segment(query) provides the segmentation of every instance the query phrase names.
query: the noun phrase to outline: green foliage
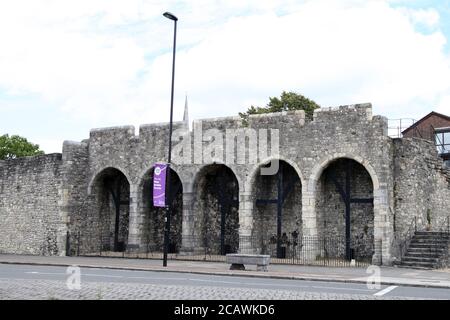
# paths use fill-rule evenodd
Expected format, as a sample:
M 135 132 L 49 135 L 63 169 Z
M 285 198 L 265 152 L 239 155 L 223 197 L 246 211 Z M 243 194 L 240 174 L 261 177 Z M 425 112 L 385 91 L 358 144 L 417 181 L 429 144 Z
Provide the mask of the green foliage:
M 321 107 L 315 102 L 301 95 L 294 92 L 289 92 L 283 91 L 280 98 L 276 97 L 269 97 L 269 103 L 264 107 L 256 107 L 252 105 L 245 113 L 239 113 L 239 115 L 242 119 L 245 125 L 248 121 L 249 115 L 256 114 L 272 113 L 277 112 L 296 110 L 304 110 L 307 119 L 312 119 L 314 110 Z
M 11 159 L 20 157 L 40 155 L 45 153 L 39 149 L 39 145 L 30 143 L 26 138 L 16 135 L 10 136 L 7 134 L 0 136 L 0 160 Z

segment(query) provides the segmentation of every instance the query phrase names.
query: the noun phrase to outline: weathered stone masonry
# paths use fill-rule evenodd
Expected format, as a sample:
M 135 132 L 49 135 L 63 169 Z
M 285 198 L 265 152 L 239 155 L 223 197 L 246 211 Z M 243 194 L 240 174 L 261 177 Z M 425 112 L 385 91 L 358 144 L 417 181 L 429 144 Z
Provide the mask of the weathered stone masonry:
M 373 203 L 352 203 L 352 236 L 371 240 L 374 247 L 372 263 L 391 264 L 396 257 L 394 234 L 404 233 L 415 215 L 423 227 L 428 211 L 434 223 L 442 223 L 450 210 L 449 175 L 432 144 L 418 139 L 392 139 L 387 136 L 387 118 L 373 115 L 370 104 L 316 110 L 313 121 L 306 119 L 303 111 L 253 116 L 249 118 L 248 129 L 279 129 L 279 154 L 269 155 L 252 164 L 222 163 L 226 156 L 214 155 L 205 163 L 195 163 L 195 156 L 202 152 L 201 145 L 193 143 L 198 138 L 183 121 L 175 123 L 173 128 L 185 133 L 184 139 L 190 138 L 193 152 L 182 155 L 191 160 L 191 164 L 175 164 L 171 167 L 182 184 L 176 197 L 177 216 L 171 236 L 174 249 L 188 254 L 203 248 L 197 239 L 206 233 L 216 240 L 220 235 L 220 216 L 222 207 L 213 187 L 218 178 L 224 179 L 223 186 L 235 205 L 224 208 L 226 237 L 232 237 L 227 246 L 240 246 L 238 238 L 276 232 L 276 206 L 256 206 L 256 199 L 262 196 L 272 198 L 276 188 L 274 178 L 259 176 L 260 167 L 275 159 L 281 160 L 287 176 L 297 175 L 299 179 L 283 205 L 284 211 L 282 231 L 288 233 L 296 232 L 303 236 L 320 237 L 324 235 L 344 236 L 344 204 L 331 179 L 346 180 L 341 169 L 350 164 L 354 169 L 349 179 L 354 198 L 373 198 Z M 102 243 L 102 238 L 114 236 L 115 198 L 107 184 L 121 175 L 125 187 L 119 200 L 120 224 L 126 224 L 117 240 L 127 246 L 139 250 L 148 245 L 160 248 L 162 223 L 148 198 L 153 164 L 167 159 L 168 124 L 141 125 L 137 136 L 132 126 L 97 129 L 91 130 L 89 139 L 79 142 L 64 142 L 62 155 L 51 155 L 0 162 L 0 252 L 65 255 L 66 233 L 81 236 L 82 250 L 92 250 Z M 244 128 L 239 116 L 194 121 L 194 130 L 201 125 L 204 136 L 211 129 L 223 130 Z M 203 147 L 210 145 L 208 138 L 203 136 Z
M 64 249 L 64 238 L 66 227 L 59 211 L 61 183 L 61 174 L 62 162 L 60 153 L 0 162 L 0 252 L 16 253 L 20 254 L 24 253 L 42 255 L 56 255 Z

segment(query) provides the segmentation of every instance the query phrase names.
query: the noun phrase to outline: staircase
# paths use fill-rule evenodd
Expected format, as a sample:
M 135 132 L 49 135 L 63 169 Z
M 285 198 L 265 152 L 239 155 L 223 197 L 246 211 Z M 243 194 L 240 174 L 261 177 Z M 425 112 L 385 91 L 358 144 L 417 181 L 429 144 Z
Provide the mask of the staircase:
M 442 267 L 442 265 L 446 263 L 448 258 L 450 237 L 449 233 L 427 231 L 415 232 L 415 233 L 399 266 L 402 267 L 422 269 L 433 269 Z

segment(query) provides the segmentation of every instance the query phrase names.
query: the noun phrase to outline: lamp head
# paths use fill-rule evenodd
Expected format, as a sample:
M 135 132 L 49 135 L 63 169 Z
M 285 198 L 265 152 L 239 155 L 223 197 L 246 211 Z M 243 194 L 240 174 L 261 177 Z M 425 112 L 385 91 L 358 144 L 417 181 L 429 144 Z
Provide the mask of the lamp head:
M 176 21 L 179 19 L 176 16 L 169 12 L 165 12 L 163 15 L 165 17 L 171 20 Z

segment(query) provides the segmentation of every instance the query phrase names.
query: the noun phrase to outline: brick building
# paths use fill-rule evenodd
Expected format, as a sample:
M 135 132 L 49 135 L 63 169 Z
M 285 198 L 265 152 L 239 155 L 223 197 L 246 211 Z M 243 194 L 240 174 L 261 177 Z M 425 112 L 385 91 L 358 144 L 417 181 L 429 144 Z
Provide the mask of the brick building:
M 440 155 L 444 160 L 447 166 L 450 167 L 450 117 L 433 111 L 403 131 L 402 133 L 404 138 L 422 138 L 434 142 Z
M 403 137 L 408 138 L 416 137 L 417 138 L 423 138 L 432 141 L 435 139 L 434 134 L 434 129 L 441 128 L 450 127 L 450 117 L 433 111 L 413 124 L 402 132 Z

